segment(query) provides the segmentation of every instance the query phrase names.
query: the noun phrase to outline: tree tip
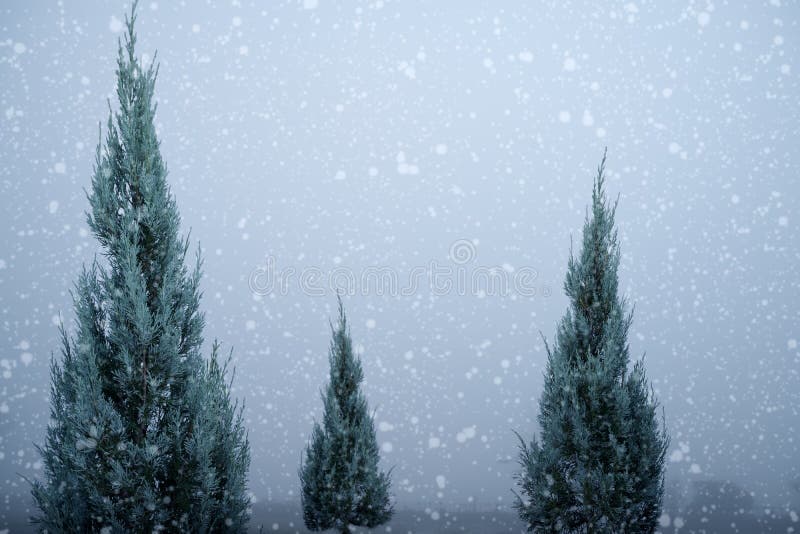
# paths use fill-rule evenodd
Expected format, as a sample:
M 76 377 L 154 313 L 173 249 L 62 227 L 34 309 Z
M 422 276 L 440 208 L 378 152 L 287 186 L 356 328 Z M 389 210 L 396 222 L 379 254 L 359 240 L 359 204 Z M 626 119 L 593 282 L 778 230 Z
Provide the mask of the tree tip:
M 341 291 L 337 289 L 337 298 L 338 310 L 339 326 L 343 328 L 346 324 L 346 316 L 341 295 Z
M 597 174 L 594 180 L 594 186 L 595 192 L 597 196 L 601 196 L 603 193 L 605 177 L 605 167 L 607 156 L 607 146 L 604 150 L 602 158 L 600 163 L 597 169 Z
M 125 16 L 125 23 L 127 32 L 125 36 L 125 47 L 127 50 L 129 56 L 129 60 L 132 62 L 134 55 L 134 50 L 136 38 L 135 31 L 135 23 L 137 16 L 138 0 L 134 0 L 132 1 L 130 14 Z M 122 43 L 120 39 L 120 53 L 122 53 Z

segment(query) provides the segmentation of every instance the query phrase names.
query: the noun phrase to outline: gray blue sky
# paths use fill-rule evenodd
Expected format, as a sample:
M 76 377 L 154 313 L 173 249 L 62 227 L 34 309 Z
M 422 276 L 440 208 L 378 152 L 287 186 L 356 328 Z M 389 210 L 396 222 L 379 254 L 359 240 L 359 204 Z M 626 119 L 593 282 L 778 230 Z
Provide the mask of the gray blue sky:
M 643 354 L 672 436 L 667 478 L 674 489 L 696 480 L 732 479 L 754 492 L 757 502 L 782 507 L 798 504 L 789 482 L 800 477 L 800 375 L 799 179 L 798 4 L 790 1 L 752 2 L 454 2 L 305 0 L 298 2 L 141 2 L 138 52 L 160 62 L 157 124 L 184 227 L 204 248 L 206 336 L 234 349 L 236 395 L 244 399 L 252 449 L 251 489 L 258 500 L 297 501 L 299 454 L 322 407 L 318 394 L 327 377 L 328 320 L 335 312 L 335 294 L 309 295 L 291 281 L 285 293 L 252 291 L 252 274 L 271 257 L 278 269 L 318 269 L 322 275 L 384 267 L 403 279 L 432 263 L 468 273 L 485 266 L 507 273 L 535 272 L 534 295 L 436 291 L 425 285 L 402 295 L 367 289 L 344 298 L 362 358 L 385 465 L 394 467 L 394 489 L 399 502 L 509 504 L 516 451 L 514 431 L 533 434 L 546 356 L 539 332 L 551 339 L 567 304 L 562 289 L 571 239 L 578 243 L 595 167 L 608 146 L 608 191 L 619 198 L 618 221 L 622 245 L 621 286 L 636 310 L 630 341 L 633 355 Z M 58 348 L 57 319 L 73 322 L 69 291 L 82 265 L 99 252 L 83 216 L 100 122 L 105 122 L 113 95 L 116 47 L 128 3 L 65 1 L 5 2 L 0 6 L 0 479 L 4 495 L 25 495 L 28 489 L 15 475 L 40 476 L 42 466 L 33 444 L 42 441 L 48 417 L 48 360 Z M 466 263 L 452 256 L 453 243 L 470 248 Z

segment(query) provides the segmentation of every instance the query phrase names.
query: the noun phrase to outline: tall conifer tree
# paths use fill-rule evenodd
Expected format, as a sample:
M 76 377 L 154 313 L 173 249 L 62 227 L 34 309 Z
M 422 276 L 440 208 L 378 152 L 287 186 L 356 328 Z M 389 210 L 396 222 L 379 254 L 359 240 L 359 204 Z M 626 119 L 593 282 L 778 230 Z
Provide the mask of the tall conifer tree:
M 333 337 L 329 351 L 330 381 L 323 396 L 324 412 L 322 425 L 315 423 L 310 442 L 305 451 L 305 460 L 300 470 L 302 504 L 305 524 L 312 531 L 335 529 L 347 534 L 350 526 L 376 527 L 389 521 L 394 513 L 389 494 L 390 475 L 379 470 L 379 453 L 373 419 L 369 413 L 366 398 L 360 389 L 363 373 L 359 358 L 354 354 L 343 305 L 340 299 L 338 323 L 332 327 Z
M 62 361 L 52 363 L 51 420 L 41 452 L 45 467 L 44 479 L 33 483 L 32 493 L 41 513 L 33 519 L 47 532 L 205 532 L 244 531 L 248 520 L 246 487 L 249 447 L 242 420 L 241 407 L 231 401 L 225 366 L 219 364 L 216 342 L 208 362 L 201 355 L 203 316 L 199 310 L 201 266 L 200 254 L 191 270 L 185 264 L 189 241 L 179 236 L 179 213 L 169 188 L 154 125 L 153 93 L 157 70 L 152 64 L 145 68 L 135 54 L 135 2 L 117 59 L 117 94 L 120 109 L 109 117 L 104 151 L 98 146 L 89 203 L 88 225 L 104 250 L 104 260 L 97 261 L 80 275 L 73 294 L 78 327 L 71 337 L 62 326 Z
M 522 441 L 520 459 L 522 470 L 517 476 L 520 492 L 516 508 L 530 532 L 604 533 L 653 532 L 659 518 L 663 494 L 664 460 L 669 439 L 657 413 L 658 405 L 646 378 L 642 360 L 629 369 L 629 350 L 627 335 L 632 319 L 625 298 L 618 296 L 617 272 L 620 256 L 617 234 L 614 224 L 616 205 L 607 201 L 604 189 L 605 154 L 594 181 L 591 210 L 584 224 L 582 248 L 577 258 L 571 252 L 564 288 L 571 304 L 559 326 L 553 348 L 548 347 L 548 360 L 539 418 L 541 436 L 528 444 Z

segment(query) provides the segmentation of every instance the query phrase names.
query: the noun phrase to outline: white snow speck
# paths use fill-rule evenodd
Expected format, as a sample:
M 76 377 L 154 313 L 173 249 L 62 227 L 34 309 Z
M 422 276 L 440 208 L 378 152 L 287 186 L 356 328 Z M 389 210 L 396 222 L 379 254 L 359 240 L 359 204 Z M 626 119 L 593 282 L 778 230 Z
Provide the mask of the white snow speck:
M 414 66 L 403 60 L 398 66 L 398 70 L 402 72 L 410 79 L 414 79 L 416 78 Z
M 80 451 L 83 450 L 94 450 L 98 442 L 94 439 L 90 437 L 86 439 L 78 439 L 76 442 L 76 449 Z
M 437 475 L 435 478 L 437 486 L 440 488 L 438 489 L 444 489 L 446 484 L 446 479 L 444 475 Z
M 690 473 L 697 474 L 701 473 L 701 469 L 699 465 L 695 463 L 692 463 L 689 470 Z
M 710 21 L 710 15 L 708 12 L 702 11 L 704 12 L 700 12 L 697 16 L 697 20 L 698 24 L 702 27 L 704 27 L 708 25 Z
M 111 32 L 115 33 L 119 33 L 123 29 L 123 25 L 122 21 L 118 18 L 116 16 L 112 15 L 109 22 L 109 28 Z
M 374 319 L 368 319 L 365 324 L 367 328 L 371 329 L 375 328 L 376 324 L 376 320 Z
M 532 62 L 534 57 L 532 52 L 527 50 L 526 50 L 519 53 L 518 57 L 520 61 L 528 63 Z
M 18 43 L 15 43 L 13 48 L 15 53 L 18 54 L 23 54 L 27 49 L 26 45 L 20 42 L 16 42 Z
M 388 453 L 392 452 L 393 450 L 393 446 L 391 442 L 384 442 L 381 447 L 382 451 Z
M 788 348 L 791 349 L 796 349 L 798 345 L 797 340 L 795 339 L 789 339 L 787 343 Z
M 558 117 L 559 121 L 563 123 L 569 123 L 571 119 L 571 115 L 569 111 L 563 110 L 559 112 Z
M 638 7 L 635 3 L 631 2 L 628 2 L 624 7 L 625 11 L 629 13 L 637 13 L 639 12 Z
M 253 320 L 247 320 L 245 326 L 247 331 L 250 331 L 255 330 L 256 326 L 256 322 Z
M 312 10 L 317 8 L 318 6 L 318 0 L 303 0 L 303 8 L 307 10 Z
M 32 363 L 33 359 L 33 355 L 29 352 L 25 352 L 20 355 L 20 361 L 26 366 L 30 365 Z
M 381 421 L 378 426 L 380 431 L 385 432 L 391 431 L 394 429 L 394 425 L 386 421 Z
M 439 155 L 444 155 L 446 154 L 448 149 L 446 144 L 440 144 L 437 144 L 435 148 L 435 152 Z
M 407 174 L 414 175 L 418 174 L 419 170 L 417 165 L 410 164 L 406 162 L 406 158 L 405 153 L 401 151 L 397 155 L 396 159 L 398 164 L 397 168 L 397 172 L 403 175 Z
M 670 516 L 666 513 L 662 513 L 660 517 L 659 518 L 659 526 L 663 528 L 669 527 L 671 522 Z
M 342 170 L 338 170 L 335 175 L 334 178 L 334 180 L 345 180 L 346 178 L 346 172 Z
M 55 200 L 51 200 L 49 203 L 48 208 L 50 214 L 55 214 L 57 211 L 59 207 L 59 203 Z
M 564 60 L 563 67 L 563 69 L 570 72 L 575 70 L 577 65 L 576 66 L 576 62 L 573 58 L 569 57 Z
M 433 449 L 438 448 L 440 447 L 441 443 L 440 439 L 437 437 L 430 437 L 428 441 L 428 445 L 429 449 Z
M 414 355 L 413 351 L 409 350 L 404 354 L 404 358 L 409 361 L 413 359 Z
M 55 173 L 60 174 L 64 174 L 66 171 L 66 166 L 64 162 L 57 162 L 56 164 L 55 162 L 53 169 Z
M 475 425 L 470 427 L 467 427 L 461 430 L 463 431 L 457 433 L 456 439 L 459 443 L 463 443 L 470 439 L 474 438 L 476 434 L 476 429 Z

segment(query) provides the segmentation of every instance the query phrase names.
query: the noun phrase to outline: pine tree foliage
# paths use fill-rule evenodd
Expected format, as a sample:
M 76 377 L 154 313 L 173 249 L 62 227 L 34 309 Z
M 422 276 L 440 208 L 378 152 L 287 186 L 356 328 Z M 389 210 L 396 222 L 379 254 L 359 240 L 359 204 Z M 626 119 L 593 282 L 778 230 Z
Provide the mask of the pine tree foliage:
M 564 287 L 571 305 L 559 325 L 554 346 L 548 348 L 548 360 L 539 417 L 541 436 L 528 444 L 521 439 L 518 510 L 529 531 L 586 533 L 603 532 L 653 532 L 659 519 L 664 486 L 665 455 L 669 441 L 663 423 L 659 424 L 658 405 L 645 374 L 643 362 L 638 360 L 630 370 L 627 336 L 632 319 L 625 298 L 618 296 L 618 271 L 620 252 L 614 221 L 616 205 L 608 203 L 604 189 L 605 154 L 594 181 L 591 210 L 584 223 L 582 247 L 577 258 L 571 252 Z
M 334 529 L 349 533 L 349 525 L 375 527 L 389 521 L 394 513 L 390 497 L 390 474 L 379 470 L 379 453 L 373 419 L 369 413 L 366 399 L 359 386 L 364 378 L 360 360 L 354 353 L 343 306 L 340 299 L 338 324 L 332 327 L 333 336 L 329 353 L 330 381 L 323 395 L 324 413 L 322 424 L 315 423 L 300 471 L 302 506 L 306 527 L 314 531 Z
M 169 188 L 154 124 L 156 66 L 144 67 L 135 55 L 135 2 L 124 43 L 120 43 L 117 64 L 117 95 L 120 109 L 109 117 L 104 151 L 98 146 L 89 202 L 88 224 L 104 250 L 104 261 L 97 261 L 80 275 L 73 292 L 77 327 L 71 337 L 62 325 L 62 361 L 51 363 L 51 420 L 41 452 L 44 462 L 44 480 L 34 481 L 32 491 L 40 513 L 33 518 L 44 532 L 152 532 L 160 530 L 202 532 L 244 531 L 248 520 L 246 482 L 249 465 L 249 447 L 242 420 L 242 407 L 231 401 L 226 365 L 219 365 L 217 343 L 208 362 L 201 353 L 204 318 L 199 310 L 201 265 L 199 252 L 191 270 L 185 263 L 189 240 L 179 237 L 180 216 Z

